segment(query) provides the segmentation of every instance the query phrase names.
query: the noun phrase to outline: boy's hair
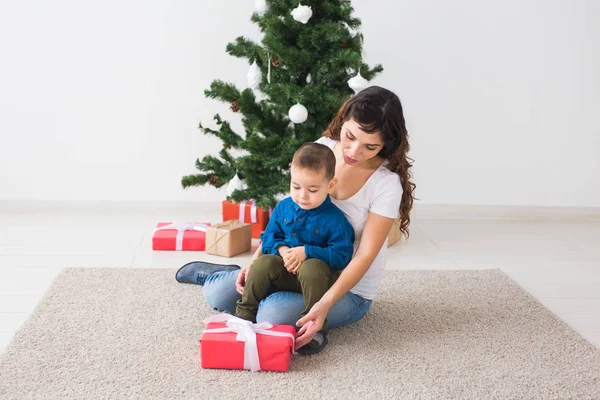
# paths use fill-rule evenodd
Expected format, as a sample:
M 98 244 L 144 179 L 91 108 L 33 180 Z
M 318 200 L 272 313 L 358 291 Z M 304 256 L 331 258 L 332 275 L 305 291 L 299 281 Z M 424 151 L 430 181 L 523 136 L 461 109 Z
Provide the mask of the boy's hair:
M 292 161 L 292 165 L 303 169 L 308 169 L 318 173 L 325 172 L 325 178 L 329 181 L 333 179 L 335 174 L 335 168 L 336 162 L 334 152 L 327 146 L 322 144 L 311 142 L 303 144 L 294 154 Z

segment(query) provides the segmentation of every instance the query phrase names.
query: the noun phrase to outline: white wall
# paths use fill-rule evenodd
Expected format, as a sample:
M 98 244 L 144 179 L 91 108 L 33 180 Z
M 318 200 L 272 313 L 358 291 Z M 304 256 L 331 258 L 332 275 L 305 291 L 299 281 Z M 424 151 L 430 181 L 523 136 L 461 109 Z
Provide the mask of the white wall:
M 219 140 L 202 135 L 196 125 L 216 112 L 230 118 L 227 106 L 204 98 L 203 91 L 216 78 L 244 85 L 248 64 L 225 53 L 225 44 L 241 34 L 259 40 L 258 28 L 249 21 L 254 2 L 250 0 L 191 1 L 129 0 L 82 1 L 0 0 L 0 199 L 176 201 L 222 199 L 223 193 L 209 187 L 182 190 L 179 182 L 182 175 L 195 172 L 194 159 L 220 150 Z M 362 19 L 367 63 L 382 63 L 386 70 L 373 82 L 394 90 L 403 100 L 411 137 L 418 197 L 427 204 L 539 205 L 548 206 L 600 206 L 600 124 L 595 114 L 600 105 L 600 6 L 593 0 L 514 0 L 498 1 L 454 0 L 387 1 L 355 0 L 356 15 Z

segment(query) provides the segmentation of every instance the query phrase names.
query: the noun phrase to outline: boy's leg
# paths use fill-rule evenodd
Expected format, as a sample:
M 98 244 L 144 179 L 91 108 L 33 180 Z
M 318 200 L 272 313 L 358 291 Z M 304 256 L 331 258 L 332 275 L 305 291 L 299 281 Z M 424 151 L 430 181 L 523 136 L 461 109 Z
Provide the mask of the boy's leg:
M 305 304 L 305 308 L 301 314 L 303 316 L 307 314 L 315 303 L 319 301 L 339 276 L 341 272 L 332 271 L 328 264 L 318 259 L 309 259 L 302 264 L 298 271 L 298 278 L 301 286 Z M 327 318 L 324 322 L 322 330 L 318 332 L 308 344 L 298 349 L 297 352 L 304 355 L 316 354 L 323 350 L 328 341 L 325 332 L 327 328 Z
M 303 316 L 307 314 L 315 303 L 318 302 L 334 283 L 339 276 L 340 272 L 331 270 L 328 264 L 318 259 L 313 258 L 305 261 L 298 270 L 297 276 L 300 284 L 304 299 L 305 307 L 301 314 Z
M 299 291 L 299 285 L 295 276 L 287 271 L 284 265 L 282 257 L 268 254 L 259 257 L 252 265 L 249 269 L 242 298 L 237 303 L 236 310 L 236 314 L 242 318 L 255 322 L 259 304 L 265 297 L 271 285 L 278 290 L 291 291 Z

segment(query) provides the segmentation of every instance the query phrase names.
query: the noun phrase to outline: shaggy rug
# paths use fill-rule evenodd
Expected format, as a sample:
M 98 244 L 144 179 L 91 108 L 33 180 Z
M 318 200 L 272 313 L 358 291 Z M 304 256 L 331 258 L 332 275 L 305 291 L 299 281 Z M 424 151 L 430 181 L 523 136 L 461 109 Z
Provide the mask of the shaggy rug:
M 313 356 L 294 355 L 288 373 L 211 370 L 200 369 L 198 340 L 203 329 L 202 319 L 213 313 L 202 297 L 202 287 L 176 283 L 173 269 L 66 269 L 58 276 L 45 296 L 0 358 L 0 399 L 55 398 L 105 399 L 112 398 L 266 399 L 271 398 L 383 399 L 420 398 L 425 399 L 600 398 L 600 351 L 567 326 L 499 270 L 461 271 L 387 271 L 380 293 L 367 316 L 356 324 L 330 331 L 330 344 L 321 354 Z

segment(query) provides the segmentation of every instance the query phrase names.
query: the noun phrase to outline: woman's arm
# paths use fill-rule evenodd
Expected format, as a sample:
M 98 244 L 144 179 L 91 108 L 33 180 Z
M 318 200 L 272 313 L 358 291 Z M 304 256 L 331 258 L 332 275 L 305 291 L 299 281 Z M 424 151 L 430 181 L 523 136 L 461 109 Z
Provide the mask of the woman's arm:
M 343 271 L 335 283 L 315 305 L 311 309 L 307 315 L 300 319 L 296 324 L 302 328 L 298 331 L 298 337 L 296 343 L 296 348 L 301 347 L 309 342 L 312 338 L 323 326 L 324 321 L 329 311 L 334 304 L 360 281 L 370 267 L 372 263 L 382 247 L 395 219 L 386 217 L 373 213 L 369 213 L 364 228 L 361 241 L 354 256 L 348 265 Z M 312 321 L 312 324 L 307 322 Z
M 251 265 L 253 261 L 254 261 L 259 257 L 262 255 L 262 243 L 259 243 L 259 245 L 257 248 L 257 249 L 253 255 L 251 261 L 248 265 Z

